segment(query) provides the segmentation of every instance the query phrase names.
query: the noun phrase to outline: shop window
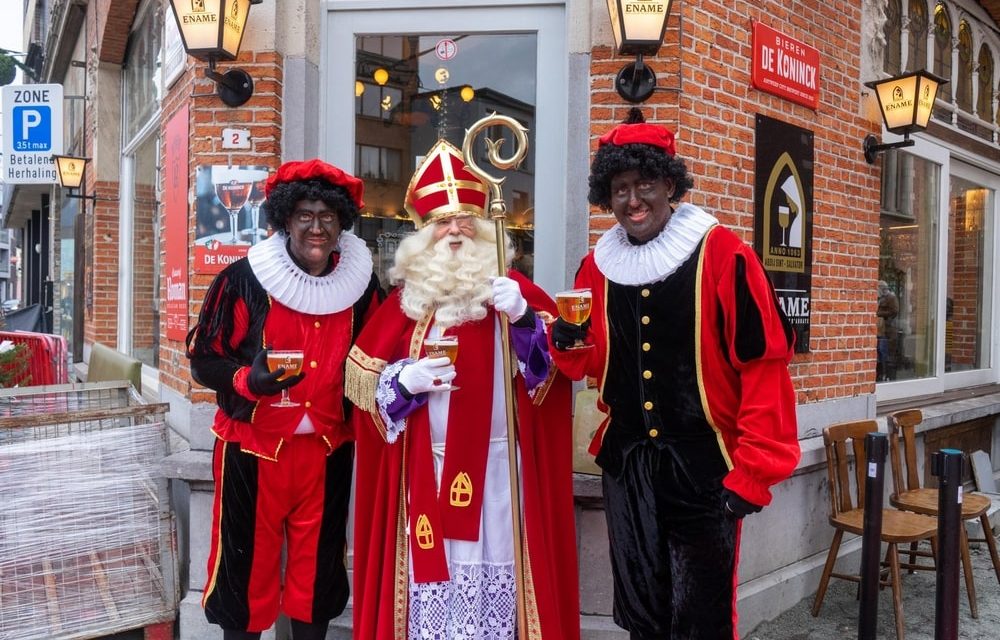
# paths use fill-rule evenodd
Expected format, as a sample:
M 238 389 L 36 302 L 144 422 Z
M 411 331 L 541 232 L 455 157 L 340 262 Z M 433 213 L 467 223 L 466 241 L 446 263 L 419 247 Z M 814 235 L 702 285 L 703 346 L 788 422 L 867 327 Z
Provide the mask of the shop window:
M 124 82 L 128 90 L 124 94 L 124 140 L 131 140 L 159 109 L 159 103 L 162 96 L 162 55 L 163 9 L 159 3 L 147 3 L 147 7 L 130 36 L 124 69 Z
M 163 28 L 163 8 L 159 2 L 147 2 L 142 4 L 129 39 L 123 71 L 123 143 L 121 155 L 121 186 L 120 227 L 119 282 L 118 343 L 122 350 L 152 368 L 158 367 L 160 336 L 160 263 L 161 226 L 157 193 L 160 187 L 158 130 L 162 92 Z
M 1000 188 L 1000 176 L 972 166 L 930 145 L 914 153 L 892 150 L 883 156 L 878 274 L 876 323 L 878 334 L 876 347 L 878 380 L 887 384 L 878 386 L 879 399 L 888 400 L 995 382 L 994 345 L 996 341 L 994 255 L 996 195 Z
M 160 256 L 159 207 L 156 194 L 158 182 L 157 158 L 159 153 L 158 139 L 152 135 L 140 145 L 134 156 L 133 196 L 132 201 L 133 216 L 132 241 L 132 308 L 131 349 L 133 357 L 154 368 L 158 366 L 160 326 L 159 292 Z
M 883 70 L 890 76 L 898 75 L 901 70 L 901 57 L 902 53 L 901 40 L 902 11 L 900 0 L 887 0 L 886 13 L 886 18 L 883 28 L 883 34 L 886 42 L 883 61 Z
M 889 159 L 882 173 L 883 210 L 880 217 L 879 280 L 885 283 L 889 292 L 880 292 L 876 286 L 872 297 L 892 295 L 895 301 L 882 301 L 881 307 L 895 307 L 895 313 L 887 312 L 878 317 L 878 376 L 881 381 L 904 380 L 935 376 L 935 321 L 937 305 L 937 213 L 939 209 L 940 166 L 923 158 L 893 151 L 882 157 Z
M 927 45 L 928 23 L 927 9 L 924 0 L 910 0 L 908 7 L 908 22 L 909 30 L 907 63 L 905 68 L 909 71 L 926 69 L 927 63 Z
M 945 79 L 950 80 L 952 76 L 952 25 L 947 9 L 942 3 L 938 3 L 935 8 L 934 27 L 934 73 Z M 938 93 L 938 99 L 947 102 L 951 102 L 952 81 L 939 86 Z M 939 112 L 942 116 L 949 117 L 947 112 Z

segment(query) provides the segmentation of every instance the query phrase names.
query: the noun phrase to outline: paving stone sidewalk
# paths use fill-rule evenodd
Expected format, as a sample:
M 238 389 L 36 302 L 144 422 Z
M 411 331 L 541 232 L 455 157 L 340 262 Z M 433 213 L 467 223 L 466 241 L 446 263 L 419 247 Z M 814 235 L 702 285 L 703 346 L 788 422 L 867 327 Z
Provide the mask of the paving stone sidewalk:
M 743 640 L 847 640 L 857 638 L 859 602 L 856 598 L 857 584 L 832 578 L 819 615 L 815 619 L 810 613 L 813 603 L 813 596 L 808 597 L 775 619 L 761 624 L 745 636 Z M 959 638 L 963 640 L 1000 640 L 1000 583 L 995 573 L 985 543 L 971 549 L 979 618 L 972 619 L 963 578 L 960 573 L 959 616 Z M 936 576 L 934 572 L 922 571 L 912 574 L 904 574 L 902 581 L 902 607 L 905 624 L 905 640 L 935 640 Z M 877 638 L 891 640 L 896 639 L 891 590 L 883 589 L 879 595 Z M 857 568 L 844 564 L 844 571 Z

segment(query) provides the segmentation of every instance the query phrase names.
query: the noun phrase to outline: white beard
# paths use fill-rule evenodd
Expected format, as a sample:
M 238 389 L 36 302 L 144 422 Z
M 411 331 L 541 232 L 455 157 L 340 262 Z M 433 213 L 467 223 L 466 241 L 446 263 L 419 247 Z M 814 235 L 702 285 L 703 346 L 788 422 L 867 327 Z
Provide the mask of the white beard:
M 389 273 L 392 283 L 403 283 L 401 302 L 403 313 L 410 319 L 420 320 L 433 311 L 436 323 L 444 328 L 486 318 L 488 304 L 492 298 L 491 277 L 497 276 L 495 244 L 491 241 L 478 235 L 473 239 L 463 236 L 446 236 L 432 245 L 430 228 L 426 227 L 419 232 L 403 240 L 396 253 L 396 263 Z M 456 252 L 449 244 L 461 238 L 462 245 Z

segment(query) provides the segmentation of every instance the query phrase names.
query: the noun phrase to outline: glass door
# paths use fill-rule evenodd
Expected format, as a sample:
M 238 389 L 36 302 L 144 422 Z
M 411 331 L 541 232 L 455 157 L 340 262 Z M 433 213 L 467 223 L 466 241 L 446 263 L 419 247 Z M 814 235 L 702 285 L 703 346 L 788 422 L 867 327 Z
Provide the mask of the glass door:
M 323 122 L 327 124 L 325 158 L 352 170 L 366 182 L 365 207 L 355 231 L 372 249 L 377 271 L 384 284 L 397 243 L 413 226 L 402 207 L 406 189 L 417 164 L 440 137 L 461 148 L 466 128 L 493 111 L 516 119 L 528 129 L 528 156 L 518 169 L 504 172 L 494 169 L 485 158 L 485 135 L 476 141 L 477 162 L 485 171 L 507 178 L 502 186 L 508 214 L 507 225 L 515 246 L 512 266 L 553 291 L 563 283 L 566 111 L 564 11 L 562 7 L 462 7 L 436 10 L 330 11 L 326 38 L 329 81 Z M 512 154 L 511 132 L 499 129 L 488 136 L 506 139 L 501 155 Z M 535 244 L 547 247 L 542 255 L 535 256 Z

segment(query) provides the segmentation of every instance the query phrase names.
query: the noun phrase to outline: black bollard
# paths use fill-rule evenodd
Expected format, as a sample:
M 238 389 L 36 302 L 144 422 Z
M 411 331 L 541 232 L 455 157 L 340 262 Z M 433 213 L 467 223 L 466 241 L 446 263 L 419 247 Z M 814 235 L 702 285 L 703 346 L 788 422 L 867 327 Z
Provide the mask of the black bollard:
M 957 640 L 958 636 L 960 526 L 964 526 L 961 517 L 962 486 L 961 482 L 963 458 L 962 452 L 954 449 L 943 449 L 931 455 L 931 470 L 933 475 L 939 478 L 939 507 L 937 540 L 935 640 Z
M 884 481 L 884 469 L 887 452 L 887 434 L 873 432 L 866 435 L 865 444 L 867 466 L 864 493 L 864 514 L 862 543 L 859 622 L 858 640 L 872 640 L 876 639 L 877 615 L 877 602 L 879 590 Z

